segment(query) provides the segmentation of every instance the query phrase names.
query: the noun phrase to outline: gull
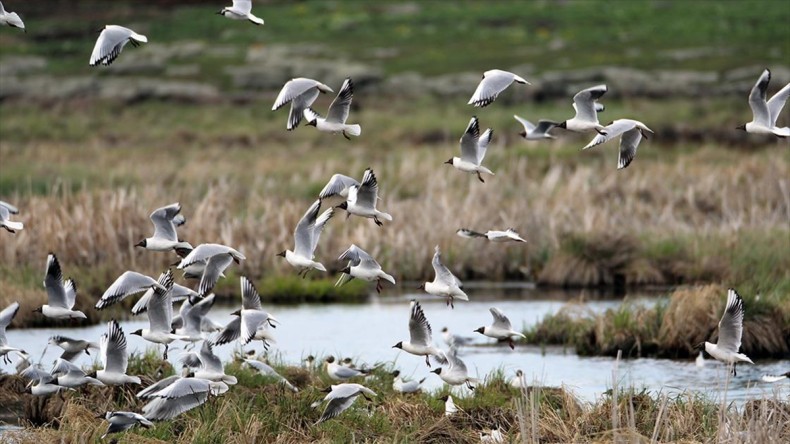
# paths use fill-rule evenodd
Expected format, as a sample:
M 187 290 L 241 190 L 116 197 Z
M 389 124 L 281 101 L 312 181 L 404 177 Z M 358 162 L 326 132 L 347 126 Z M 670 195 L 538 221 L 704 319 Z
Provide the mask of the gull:
M 181 300 L 183 301 L 179 309 L 179 314 L 173 316 L 171 323 L 171 330 L 179 330 L 184 328 L 184 320 L 183 315 L 187 314 L 192 307 L 192 302 L 197 303 L 203 300 L 196 292 L 192 292 Z M 223 330 L 223 326 L 213 321 L 206 316 L 202 316 L 200 319 L 200 325 L 199 329 L 201 333 L 212 333 Z M 171 291 L 171 299 L 172 297 L 172 289 Z
M 346 124 L 353 96 L 353 83 L 351 78 L 346 78 L 337 96 L 330 105 L 326 118 L 321 117 L 318 113 L 308 106 L 303 112 L 308 125 L 314 126 L 317 130 L 334 134 L 341 133 L 346 139 L 350 140 L 349 135 L 358 136 L 361 134 L 361 127 L 357 124 Z
M 157 289 L 162 291 L 166 288 L 159 282 L 150 277 L 134 271 L 126 271 L 115 280 L 111 285 L 103 294 L 100 299 L 95 305 L 96 309 L 101 310 L 111 305 L 121 301 L 127 297 L 150 289 Z M 170 280 L 172 281 L 172 273 L 168 270 Z M 160 276 L 160 280 L 165 279 Z
M 458 408 L 455 404 L 451 395 L 450 396 L 449 394 L 439 399 L 445 401 L 445 416 L 451 416 L 456 413 L 457 413 L 459 409 Z
M 117 58 L 127 43 L 131 42 L 133 46 L 139 46 L 140 43 L 147 43 L 148 40 L 146 36 L 138 34 L 130 29 L 116 25 L 106 25 L 97 40 L 89 60 L 89 66 L 103 65 L 108 66 Z
M 233 262 L 238 264 L 247 258 L 242 253 L 230 247 L 219 244 L 208 243 L 199 245 L 186 256 L 182 260 L 177 267 L 179 269 L 185 269 L 196 263 L 206 262 L 197 291 L 199 295 L 203 296 L 209 293 L 221 276 L 224 276 L 223 271 Z
M 179 335 L 181 340 L 194 343 L 203 340 L 202 331 L 203 321 L 214 304 L 216 295 L 212 294 L 204 298 L 196 297 L 192 297 L 183 303 L 180 312 L 181 319 L 183 324 L 181 328 L 175 329 L 175 334 Z
M 410 338 L 408 342 L 400 341 L 391 348 L 397 348 L 414 355 L 421 356 L 425 356 L 426 365 L 430 367 L 429 357 L 434 356 L 439 362 L 445 362 L 444 353 L 433 346 L 432 339 L 432 333 L 430 325 L 418 301 L 412 300 L 410 304 L 409 330 Z
M 192 377 L 188 378 L 172 377 L 164 387 L 155 392 L 149 392 L 144 396 L 153 399 L 142 408 L 143 416 L 149 420 L 154 421 L 168 420 L 205 403 L 210 395 L 218 395 L 226 392 L 229 388 L 225 383 Z
M 281 375 L 269 365 L 260 361 L 251 359 L 244 359 L 244 363 L 248 366 L 258 371 L 262 375 L 267 377 L 271 377 L 277 380 L 281 384 L 290 390 L 296 393 L 299 390 L 295 387 Z
M 334 356 L 330 356 L 325 359 L 326 372 L 331 379 L 337 381 L 343 381 L 368 374 L 369 372 L 365 370 L 352 368 L 341 365 L 335 362 Z
M 379 227 L 383 225 L 379 218 L 383 219 L 387 221 L 392 221 L 392 216 L 376 209 L 376 205 L 378 198 L 378 186 L 376 177 L 372 169 L 368 168 L 365 171 L 360 185 L 354 185 L 349 188 L 347 201 L 340 204 L 338 207 L 347 211 L 350 216 L 351 214 L 366 218 L 372 218 Z
M 108 324 L 108 331 L 101 336 L 100 341 L 100 352 L 103 369 L 96 372 L 95 377 L 106 385 L 141 384 L 140 378 L 136 376 L 128 376 L 126 373 L 128 364 L 127 345 L 126 338 L 123 331 L 117 322 L 113 318 Z
M 522 84 L 531 85 L 528 81 L 510 72 L 496 69 L 487 71 L 483 74 L 482 79 L 474 93 L 468 102 L 476 107 L 484 107 L 490 104 L 496 99 L 498 95 L 514 82 Z
M 6 334 L 6 330 L 17 313 L 20 306 L 18 302 L 14 302 L 0 312 L 0 355 L 6 364 L 11 363 L 8 354 L 11 352 L 24 352 L 23 350 L 9 346 Z
M 559 123 L 543 119 L 539 120 L 537 126 L 525 119 L 517 115 L 512 116 L 523 126 L 524 130 L 518 134 L 526 140 L 556 139 L 549 132 L 551 129 L 559 125 Z
M 56 335 L 49 338 L 48 344 L 58 346 L 64 350 L 60 357 L 62 359 L 73 362 L 82 352 L 90 356 L 89 348 L 99 349 L 100 348 L 99 344 L 84 340 L 75 339 L 60 335 Z
M 156 287 L 153 295 L 148 303 L 147 315 L 149 320 L 149 328 L 145 329 L 139 329 L 130 334 L 137 335 L 148 341 L 164 345 L 165 347 L 163 358 L 167 360 L 168 345 L 175 340 L 183 337 L 172 333 L 171 320 L 172 322 L 173 308 L 170 293 L 173 284 L 172 275 L 170 273 L 161 285 L 164 289 Z
M 454 309 L 453 303 L 455 299 L 466 301 L 470 300 L 463 290 L 463 285 L 459 279 L 441 262 L 441 253 L 438 244 L 435 248 L 435 253 L 432 260 L 432 265 L 436 276 L 432 282 L 424 282 L 419 288 L 430 294 L 437 296 L 442 296 L 447 298 L 447 305 Z
M 329 93 L 334 92 L 331 88 L 324 84 L 312 79 L 304 78 L 294 78 L 285 83 L 274 103 L 271 111 L 274 111 L 289 103 L 291 103 L 286 129 L 290 131 L 294 129 L 298 126 L 302 119 L 304 111 L 314 102 L 320 93 Z
M 148 250 L 161 252 L 173 250 L 178 251 L 191 251 L 193 248 L 188 242 L 180 241 L 177 235 L 176 228 L 184 224 L 186 220 L 184 216 L 180 214 L 181 206 L 178 202 L 173 204 L 159 208 L 152 212 L 149 217 L 154 226 L 154 232 L 153 236 L 146 238 L 135 244 L 135 247 L 141 247 Z
M 353 186 L 359 187 L 360 183 L 354 178 L 340 174 L 334 174 L 326 185 L 319 194 L 318 198 L 322 203 L 332 207 L 346 201 L 348 197 L 349 190 Z
M 642 138 L 648 139 L 646 132 L 652 134 L 654 132 L 641 122 L 629 119 L 618 119 L 608 125 L 587 145 L 583 149 L 585 150 L 601 144 L 620 136 L 620 142 L 618 162 L 618 169 L 623 169 L 627 167 L 635 157 L 638 146 Z
M 23 229 L 25 225 L 21 222 L 11 221 L 10 218 L 12 211 L 5 205 L 0 204 L 0 227 L 2 227 L 7 231 L 11 233 L 15 233 Z
M 55 378 L 57 385 L 69 388 L 75 388 L 86 384 L 104 386 L 105 384 L 98 380 L 85 374 L 83 370 L 72 363 L 62 359 L 58 359 L 50 374 Z
M 19 28 L 26 32 L 24 23 L 16 12 L 6 11 L 0 1 L 0 23 L 11 27 Z
M 160 391 L 179 380 L 185 378 L 178 375 L 171 375 L 171 376 L 161 379 L 137 393 L 136 397 L 140 399 L 151 399 L 155 397 L 156 393 Z
M 786 373 L 779 375 L 769 375 L 767 374 L 762 376 L 761 379 L 763 382 L 767 382 L 771 383 L 776 382 L 787 379 L 790 379 L 790 372 L 786 372 Z
M 55 319 L 86 319 L 85 314 L 80 311 L 73 310 L 76 299 L 76 284 L 71 278 L 64 282 L 60 265 L 56 257 L 53 253 L 49 253 L 47 260 L 45 279 L 44 284 L 48 297 L 48 303 L 33 311 L 42 313 L 44 316 Z
M 718 343 L 714 344 L 708 342 L 704 342 L 705 351 L 714 358 L 727 364 L 732 364 L 732 375 L 737 377 L 736 368 L 737 362 L 746 362 L 754 364 L 752 360 L 742 353 L 738 353 L 741 344 L 744 310 L 742 298 L 737 293 L 734 289 L 729 289 L 725 311 L 719 323 Z
M 477 117 L 472 117 L 465 132 L 460 140 L 461 152 L 461 157 L 454 157 L 444 162 L 463 172 L 475 174 L 481 182 L 485 182 L 481 175 L 483 173 L 494 175 L 494 173 L 486 167 L 481 164 L 484 158 L 493 133 L 493 129 L 487 129 L 481 136 Z
M 509 380 L 509 384 L 511 387 L 520 389 L 528 387 L 522 370 L 518 369 L 514 377 Z
M 603 106 L 596 102 L 607 92 L 607 86 L 603 84 L 584 89 L 573 96 L 573 107 L 576 113 L 574 117 L 558 124 L 557 127 L 576 132 L 585 132 L 594 130 L 600 133 L 604 133 L 604 127 L 599 124 L 597 113 L 603 110 Z
M 275 318 L 268 313 L 262 310 L 260 295 L 252 282 L 247 278 L 243 276 L 240 279 L 242 304 L 242 308 L 232 313 L 236 318 L 229 323 L 221 332 L 217 337 L 215 341 L 216 345 L 222 345 L 237 339 L 244 345 L 248 344 L 251 340 L 262 340 L 265 344 L 267 339 L 271 337 L 267 330 L 267 326 L 274 327 L 273 322 L 278 322 Z
M 323 400 L 328 402 L 320 418 L 315 424 L 316 425 L 333 418 L 337 416 L 351 406 L 357 397 L 361 395 L 370 400 L 369 396 L 373 397 L 377 396 L 375 392 L 359 384 L 343 383 L 344 384 L 333 385 L 327 389 L 328 393 Z
M 172 271 L 168 269 L 166 272 L 161 273 L 157 280 L 158 286 L 152 286 L 147 289 L 143 295 L 132 308 L 131 313 L 134 315 L 139 315 L 145 313 L 148 307 L 148 303 L 153 296 L 156 288 L 164 288 L 164 284 L 169 280 L 172 280 Z M 198 293 L 193 290 L 178 284 L 173 283 L 170 292 L 171 301 L 174 303 L 183 301 L 189 298 L 190 296 L 195 297 L 199 296 Z M 175 324 L 175 319 L 173 321 Z
M 392 374 L 393 378 L 394 377 L 392 386 L 394 390 L 400 393 L 414 393 L 420 391 L 422 383 L 427 379 L 423 378 L 418 381 L 417 380 L 405 381 L 401 378 L 399 370 L 395 370 Z
M 458 348 L 469 344 L 473 342 L 472 338 L 462 336 L 454 334 L 450 332 L 448 327 L 445 326 L 441 331 L 444 342 L 450 347 L 454 348 Z
M 479 381 L 475 378 L 469 377 L 466 365 L 457 355 L 457 351 L 451 348 L 445 355 L 449 365 L 447 368 L 439 367 L 432 371 L 432 373 L 438 374 L 443 381 L 450 385 L 458 385 L 465 384 L 470 390 L 474 390 L 473 383 L 478 383 Z
M 216 14 L 218 14 L 234 20 L 248 20 L 256 25 L 264 25 L 264 20 L 252 14 L 251 10 L 252 6 L 252 0 L 232 0 L 232 7 L 225 7 Z
M 316 200 L 308 209 L 299 221 L 294 231 L 294 250 L 285 250 L 276 255 L 283 257 L 292 266 L 297 269 L 299 274 L 304 278 L 310 270 L 315 269 L 321 271 L 326 271 L 324 265 L 313 260 L 315 251 L 321 234 L 326 224 L 334 213 L 334 209 L 330 208 L 324 212 L 319 216 L 319 212 L 321 204 L 321 200 Z
M 30 392 L 33 396 L 49 396 L 65 390 L 70 390 L 72 389 L 57 384 L 56 378 L 48 374 L 44 374 L 32 379 L 28 384 Z
M 505 438 L 503 434 L 499 428 L 495 429 L 486 429 L 486 433 L 480 432 L 479 431 L 480 441 L 482 443 L 501 444 L 505 442 Z
M 384 272 L 381 267 L 375 259 L 362 249 L 353 244 L 337 259 L 340 260 L 349 260 L 348 265 L 340 271 L 343 273 L 338 280 L 335 286 L 344 284 L 355 278 L 370 282 L 376 281 L 376 289 L 379 294 L 382 288 L 381 279 L 385 280 L 395 285 L 395 278 Z
M 485 233 L 478 232 L 465 228 L 461 228 L 455 232 L 458 236 L 466 238 L 485 238 L 492 242 L 507 242 L 511 241 L 516 242 L 527 242 L 512 228 L 507 228 L 505 231 L 489 230 Z
M 109 423 L 109 425 L 107 429 L 100 439 L 104 439 L 108 435 L 125 431 L 133 427 L 138 424 L 146 428 L 153 427 L 153 423 L 138 413 L 121 411 L 117 411 L 111 412 L 109 411 L 104 414 L 96 416 L 97 419 L 102 418 L 106 419 Z
M 755 134 L 772 134 L 783 138 L 790 137 L 790 127 L 776 127 L 776 123 L 779 115 L 787 100 L 790 95 L 790 82 L 786 85 L 778 92 L 772 96 L 770 100 L 767 100 L 767 91 L 771 76 L 770 70 L 765 69 L 752 89 L 749 96 L 749 104 L 753 114 L 753 118 L 751 122 L 742 125 L 736 128 Z
M 181 362 L 188 367 L 197 369 L 194 375 L 195 378 L 204 379 L 217 382 L 223 382 L 228 385 L 235 385 L 237 382 L 237 378 L 231 375 L 226 375 L 221 361 L 213 352 L 213 346 L 212 341 L 204 340 L 199 352 L 189 352 L 182 357 Z
M 492 325 L 478 328 L 474 331 L 489 337 L 501 340 L 507 340 L 511 349 L 515 348 L 513 337 L 527 338 L 525 335 L 512 329 L 511 323 L 502 311 L 492 306 L 489 310 L 492 315 L 494 321 Z

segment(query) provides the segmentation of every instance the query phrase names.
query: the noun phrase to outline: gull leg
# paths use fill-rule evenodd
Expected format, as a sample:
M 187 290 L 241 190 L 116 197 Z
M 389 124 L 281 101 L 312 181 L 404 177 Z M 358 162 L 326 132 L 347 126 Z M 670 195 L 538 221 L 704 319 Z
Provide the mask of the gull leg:
M 514 343 L 512 339 L 509 340 L 509 345 L 512 351 L 513 349 L 514 351 L 514 347 L 515 349 Z
M 348 140 L 351 140 L 351 138 L 347 135 L 345 131 L 342 131 L 342 135 Z
M 426 365 L 430 368 L 429 354 L 425 356 Z
M 481 172 L 477 172 L 477 176 L 480 182 L 481 181 L 482 183 L 486 183 L 485 182 L 480 173 Z
M 378 281 L 377 279 L 376 289 L 377 293 L 379 293 L 380 295 L 382 287 L 380 279 Z
M 167 360 L 168 354 L 167 356 L 168 348 L 168 344 L 165 344 L 165 346 L 163 358 L 165 360 Z
M 374 215 L 373 219 L 377 226 L 381 226 L 384 224 L 375 216 Z

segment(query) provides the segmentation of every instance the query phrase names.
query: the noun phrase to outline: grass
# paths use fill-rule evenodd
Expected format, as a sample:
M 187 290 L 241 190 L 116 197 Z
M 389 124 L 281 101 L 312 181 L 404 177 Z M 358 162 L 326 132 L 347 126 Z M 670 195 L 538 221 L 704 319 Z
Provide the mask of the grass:
M 599 314 L 593 313 L 574 303 L 568 304 L 557 313 L 549 315 L 525 332 L 529 343 L 543 345 L 562 345 L 574 347 L 577 353 L 584 355 L 603 355 L 616 356 L 621 350 L 625 357 L 641 357 L 686 358 L 695 356 L 698 352 L 697 345 L 704 341 L 716 342 L 717 326 L 723 312 L 726 299 L 726 288 L 717 284 L 699 287 L 681 288 L 671 293 L 667 302 L 661 302 L 649 305 L 626 302 L 618 307 Z M 741 352 L 753 358 L 784 358 L 790 351 L 790 325 L 787 321 L 790 311 L 786 293 L 773 293 L 760 296 L 738 290 L 744 299 L 745 311 Z
M 448 393 L 446 388 L 430 393 L 403 395 L 392 391 L 391 367 L 386 366 L 374 369 L 374 378 L 363 383 L 379 395 L 370 402 L 360 399 L 342 415 L 319 426 L 312 425 L 320 414 L 320 409 L 311 409 L 310 404 L 324 396 L 320 391 L 329 381 L 324 373 L 275 364 L 275 368 L 301 390 L 294 394 L 234 362 L 226 365 L 226 372 L 236 376 L 239 383 L 224 395 L 211 399 L 205 404 L 172 420 L 158 423 L 151 429 L 135 428 L 116 437 L 123 442 L 143 443 L 164 442 L 180 443 L 249 442 L 478 442 L 480 432 L 499 427 L 510 442 L 599 442 L 619 439 L 710 442 L 738 434 L 748 442 L 787 440 L 790 435 L 790 405 L 776 396 L 753 400 L 742 406 L 719 404 L 702 395 L 689 392 L 671 395 L 621 387 L 615 370 L 611 390 L 593 403 L 581 403 L 566 389 L 534 386 L 524 390 L 511 388 L 501 372 L 494 372 L 470 395 L 453 395 L 460 412 L 450 417 L 444 416 L 444 403 L 439 398 Z M 107 410 L 139 410 L 142 404 L 133 395 L 139 387 L 89 389 L 65 394 L 62 401 L 57 395 L 42 401 L 20 393 L 21 380 L 14 375 L 0 378 L 0 395 L 25 406 L 43 404 L 44 422 L 34 426 L 28 417 L 20 417 L 26 429 L 8 436 L 20 443 L 60 440 L 67 442 L 97 442 L 107 423 L 94 417 Z M 131 357 L 130 371 L 167 376 L 173 369 L 161 367 L 157 356 L 151 355 Z M 144 386 L 154 381 L 146 377 Z

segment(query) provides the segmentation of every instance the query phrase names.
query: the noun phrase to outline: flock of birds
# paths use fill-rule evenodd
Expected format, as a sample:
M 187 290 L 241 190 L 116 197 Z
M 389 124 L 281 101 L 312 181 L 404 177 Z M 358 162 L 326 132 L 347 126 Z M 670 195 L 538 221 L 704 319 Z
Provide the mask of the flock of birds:
M 228 325 L 218 325 L 207 317 L 216 297 L 210 292 L 229 266 L 246 260 L 242 252 L 225 245 L 206 243 L 194 247 L 178 237 L 177 228 L 186 222 L 178 202 L 151 212 L 154 234 L 135 245 L 153 252 L 174 252 L 181 258 L 176 267 L 186 279 L 198 279 L 196 290 L 175 283 L 172 270 L 165 270 L 157 279 L 129 270 L 108 287 L 94 307 L 99 311 L 132 295 L 143 294 L 131 310 L 134 315 L 147 314 L 149 327 L 130 333 L 163 347 L 165 360 L 171 342 L 184 341 L 198 350 L 182 354 L 183 374 L 166 377 L 136 394 L 147 402 L 140 412 L 108 411 L 102 416 L 110 423 L 105 435 L 126 430 L 138 424 L 150 428 L 154 421 L 168 420 L 205 402 L 210 396 L 221 395 L 237 382 L 235 377 L 225 374 L 222 361 L 214 354 L 213 348 L 236 341 L 242 345 L 261 340 L 265 349 L 273 338 L 271 330 L 280 322 L 262 308 L 259 294 L 250 279 L 240 277 L 241 305 Z M 127 374 L 128 357 L 126 336 L 117 321 L 111 320 L 98 343 L 56 335 L 48 341 L 64 350 L 49 372 L 31 362 L 27 353 L 8 344 L 5 331 L 20 307 L 16 301 L 0 312 L 0 355 L 6 364 L 15 353 L 19 373 L 30 380 L 28 389 L 34 396 L 47 396 L 85 385 L 121 385 L 142 383 L 140 377 Z M 393 217 L 377 209 L 379 183 L 372 169 L 367 168 L 359 180 L 335 173 L 295 226 L 293 250 L 285 250 L 278 254 L 303 277 L 313 270 L 326 272 L 326 267 L 314 258 L 321 232 L 337 211 L 368 219 L 381 226 Z M 575 132 L 597 133 L 584 150 L 620 137 L 618 169 L 626 168 L 634 159 L 639 142 L 654 131 L 635 119 L 618 119 L 607 125 L 599 124 L 598 113 L 605 109 L 599 101 L 608 89 L 604 84 L 580 90 L 573 98 L 574 117 L 563 122 L 540 120 L 537 125 L 514 115 L 524 128 L 520 135 L 529 141 L 555 138 L 550 132 L 555 127 Z M 352 78 L 346 78 L 324 117 L 310 107 L 321 93 L 334 93 L 330 87 L 314 79 L 296 78 L 285 83 L 271 110 L 290 104 L 286 130 L 295 130 L 303 119 L 317 130 L 349 137 L 361 135 L 361 125 L 347 123 L 353 94 Z M 423 358 L 430 369 L 432 358 L 441 365 L 431 371 L 452 387 L 464 385 L 473 390 L 476 382 L 456 352 L 465 339 L 443 330 L 448 349 L 435 347 L 431 327 L 419 302 L 411 300 L 408 324 L 409 341 L 400 341 L 392 347 Z M 377 397 L 376 393 L 351 379 L 368 377 L 369 370 L 356 368 L 349 359 L 337 363 L 331 355 L 322 362 L 327 375 L 339 383 L 328 388 L 322 401 L 327 404 L 316 424 L 332 418 L 351 406 L 357 397 Z M 734 376 L 737 362 L 754 363 L 740 352 L 744 310 L 742 298 L 730 288 L 716 344 L 704 342 L 704 350 L 714 358 L 730 365 Z M 790 137 L 790 128 L 776 128 L 777 117 L 790 94 L 790 83 L 766 101 L 770 73 L 766 68 L 748 96 L 754 119 L 740 128 L 750 133 Z M 56 255 L 48 254 L 44 284 L 49 302 L 34 310 L 51 319 L 86 319 L 85 314 L 74 309 L 78 289 L 73 279 L 65 279 Z M 481 182 L 493 172 L 482 164 L 494 130 L 481 132 L 478 117 L 472 117 L 460 140 L 461 155 L 444 162 L 461 171 L 476 175 Z M 385 281 L 395 285 L 395 278 L 384 271 L 379 263 L 359 246 L 351 245 L 337 260 L 348 261 L 336 285 L 342 285 L 354 278 L 375 283 L 379 293 Z M 136 46 L 147 41 L 147 37 L 122 26 L 107 25 L 101 32 L 89 59 L 90 66 L 111 65 L 128 42 Z M 456 300 L 469 301 L 461 282 L 443 262 L 438 245 L 432 260 L 435 278 L 419 287 L 431 295 L 444 297 L 452 309 Z M 489 106 L 511 83 L 530 84 L 514 73 L 495 69 L 486 71 L 468 103 L 476 107 Z M 493 322 L 474 331 L 515 347 L 515 341 L 524 337 L 501 310 L 491 307 Z M 456 232 L 463 238 L 482 238 L 492 242 L 527 242 L 513 229 L 478 232 L 463 227 Z M 251 0 L 236 0 L 217 14 L 262 25 L 264 21 L 251 13 Z M 276 379 L 295 393 L 298 389 L 252 353 L 242 360 L 247 367 Z M 24 229 L 23 223 L 9 219 L 20 210 L 0 200 L 0 226 L 12 233 Z M 90 349 L 98 349 L 103 369 L 87 373 L 72 362 L 83 353 L 90 354 Z M 393 388 L 403 394 L 418 391 L 425 379 L 406 381 L 395 370 Z M 0 2 L 0 23 L 23 29 L 25 25 L 16 13 L 6 11 Z M 447 416 L 458 411 L 450 395 L 444 398 Z M 520 369 L 510 383 L 515 387 L 527 387 Z M 763 377 L 768 382 L 790 377 L 790 373 Z M 309 369 L 314 369 L 315 357 L 307 358 Z M 176 303 L 181 303 L 178 315 L 173 314 Z

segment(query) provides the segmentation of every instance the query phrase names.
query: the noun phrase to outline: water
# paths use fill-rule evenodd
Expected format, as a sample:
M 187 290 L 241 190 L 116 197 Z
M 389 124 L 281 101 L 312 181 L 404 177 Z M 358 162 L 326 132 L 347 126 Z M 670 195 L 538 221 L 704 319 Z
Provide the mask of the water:
M 545 316 L 560 309 L 570 297 L 577 298 L 579 293 L 557 292 L 549 293 L 524 287 L 484 286 L 470 289 L 470 302 L 458 302 L 451 311 L 442 300 L 413 294 L 375 298 L 364 304 L 299 305 L 269 307 L 281 324 L 274 331 L 277 342 L 271 351 L 286 363 L 297 365 L 306 355 L 352 357 L 358 364 L 394 363 L 408 378 L 426 378 L 425 387 L 431 389 L 440 387 L 442 383 L 438 376 L 430 373 L 422 357 L 413 356 L 392 347 L 397 342 L 408 339 L 408 300 L 418 298 L 433 329 L 434 341 L 444 347 L 441 330 L 445 325 L 454 333 L 473 338 L 478 346 L 463 347 L 461 354 L 471 374 L 481 378 L 499 368 L 509 377 L 522 368 L 529 383 L 536 382 L 545 386 L 567 386 L 581 399 L 592 402 L 612 386 L 612 370 L 616 360 L 605 357 L 581 357 L 560 347 L 542 349 L 517 344 L 515 351 L 506 346 L 483 346 L 493 342 L 472 330 L 491 323 L 489 307 L 495 305 L 507 314 L 516 328 L 532 325 Z M 723 394 L 726 372 L 721 364 L 708 359 L 706 367 L 698 368 L 692 360 L 642 359 L 620 360 L 618 374 L 621 388 L 631 386 L 669 393 L 693 390 L 715 398 Z M 727 400 L 742 401 L 764 395 L 771 396 L 778 387 L 782 396 L 790 395 L 790 384 L 766 384 L 759 381 L 762 374 L 779 374 L 790 370 L 790 359 L 738 366 L 738 377 L 728 383 Z M 56 334 L 97 341 L 107 327 L 103 324 L 79 328 L 8 330 L 9 344 L 25 349 L 36 358 L 43 352 L 48 338 Z M 130 352 L 140 352 L 153 345 L 130 332 L 147 326 L 147 318 L 142 317 L 120 323 L 127 336 Z M 619 306 L 622 301 L 588 293 L 585 307 L 596 312 Z M 209 316 L 221 324 L 229 322 L 234 308 L 216 305 Z M 58 347 L 48 347 L 42 362 L 51 363 L 61 353 Z M 215 347 L 215 353 L 227 360 L 234 348 L 233 344 Z M 633 302 L 652 304 L 658 300 L 648 295 L 628 298 Z M 168 359 L 176 366 L 181 352 L 172 348 Z M 91 363 L 91 358 L 83 355 L 77 364 L 84 365 Z M 7 372 L 14 372 L 12 365 L 0 367 Z M 261 352 L 260 342 L 251 346 Z

